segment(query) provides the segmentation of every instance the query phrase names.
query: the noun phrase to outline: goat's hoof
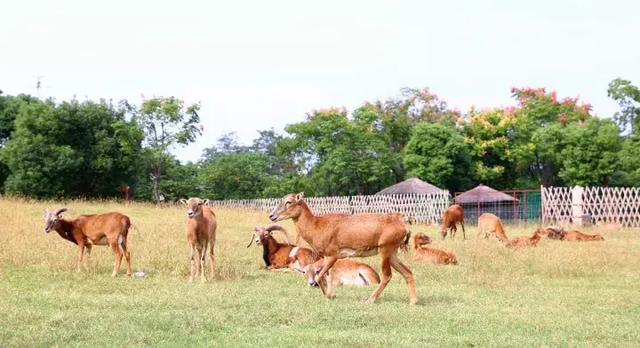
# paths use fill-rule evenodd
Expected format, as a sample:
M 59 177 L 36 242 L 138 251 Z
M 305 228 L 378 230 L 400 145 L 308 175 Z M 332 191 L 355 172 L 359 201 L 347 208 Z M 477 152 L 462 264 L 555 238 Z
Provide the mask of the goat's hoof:
M 111 277 L 115 278 L 117 275 L 117 273 L 112 273 Z
M 191 283 L 193 283 L 194 279 L 193 278 L 189 278 L 188 282 Z
M 418 302 L 417 298 L 415 299 L 410 299 L 409 304 L 412 305 L 416 305 Z
M 335 295 L 331 294 L 332 295 L 327 295 L 326 298 L 330 300 L 331 300 L 335 299 Z
M 375 303 L 375 299 L 372 299 L 370 298 L 366 300 L 365 299 L 364 303 L 370 305 Z

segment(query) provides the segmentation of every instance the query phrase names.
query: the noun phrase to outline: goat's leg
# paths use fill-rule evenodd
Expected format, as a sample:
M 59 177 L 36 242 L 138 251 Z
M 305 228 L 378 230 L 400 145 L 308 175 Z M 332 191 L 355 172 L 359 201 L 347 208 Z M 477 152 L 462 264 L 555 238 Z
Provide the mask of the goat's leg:
M 454 240 L 457 233 L 457 228 L 455 224 L 450 228 L 450 239 L 453 240 Z
M 442 228 L 440 231 L 441 236 L 442 240 L 445 240 L 447 235 L 447 228 L 445 227 L 446 228 Z
M 200 272 L 201 280 L 203 283 L 207 281 L 205 269 L 206 257 L 208 247 L 208 243 L 205 243 L 202 247 L 199 254 L 200 260 Z
M 127 263 L 127 271 L 126 275 L 131 277 L 132 273 L 131 262 L 130 257 L 130 253 L 128 249 L 127 241 L 126 237 L 122 236 L 119 237 L 119 242 L 123 252 L 124 252 L 125 259 Z
M 389 254 L 393 251 L 389 250 L 380 248 L 379 252 L 381 257 L 381 281 L 378 286 L 370 296 L 366 302 L 367 303 L 374 303 L 388 284 L 392 276 L 390 262 L 390 258 Z
M 337 256 L 328 256 L 324 258 L 323 267 L 319 273 L 315 276 L 315 281 L 320 285 L 322 290 L 322 286 L 321 281 L 323 284 L 325 280 L 325 276 L 330 268 L 334 265 L 337 260 Z M 330 289 L 326 288 L 327 289 L 323 290 L 324 295 L 328 298 L 332 298 L 334 297 Z
M 116 276 L 119 270 L 121 263 L 123 255 L 122 251 L 120 249 L 119 245 L 118 245 L 116 240 L 112 240 L 111 242 L 110 240 L 110 245 L 115 255 L 115 259 L 113 272 L 112 273 L 112 277 Z
M 411 271 L 408 267 L 401 262 L 397 254 L 391 254 L 390 260 L 391 266 L 403 276 L 406 282 L 408 288 L 409 296 L 409 301 L 412 305 L 417 303 L 417 297 L 415 285 L 415 280 Z
M 214 252 L 215 242 L 215 238 L 216 237 L 212 238 L 209 244 L 209 248 L 210 248 L 209 252 L 210 258 L 210 275 L 211 279 L 213 279 L 214 273 L 214 265 L 215 257 Z
M 193 282 L 195 275 L 196 270 L 195 259 L 195 245 L 191 244 L 191 268 L 189 282 Z
M 90 244 L 86 244 L 86 252 L 85 269 L 89 270 L 87 269 L 89 269 L 90 258 L 92 249 L 92 245 Z
M 463 234 L 463 240 L 466 240 L 466 234 L 465 230 L 464 223 L 465 222 L 461 221 L 461 225 Z
M 81 268 L 84 255 L 85 248 L 85 244 L 84 241 L 79 241 L 78 244 L 78 252 L 77 271 L 80 272 L 81 270 Z

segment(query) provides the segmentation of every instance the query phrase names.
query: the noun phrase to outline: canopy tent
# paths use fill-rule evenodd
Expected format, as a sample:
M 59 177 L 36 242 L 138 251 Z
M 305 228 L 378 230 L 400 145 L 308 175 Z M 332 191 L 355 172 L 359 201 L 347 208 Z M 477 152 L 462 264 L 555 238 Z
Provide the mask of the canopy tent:
M 476 187 L 472 189 L 462 193 L 458 195 L 454 198 L 454 202 L 459 204 L 482 203 L 496 202 L 509 201 L 517 201 L 517 199 L 511 196 L 487 186 L 481 184 Z
M 405 194 L 425 194 L 438 193 L 443 191 L 443 190 L 431 184 L 421 180 L 418 178 L 409 178 L 409 179 L 388 187 L 375 194 L 378 195 Z

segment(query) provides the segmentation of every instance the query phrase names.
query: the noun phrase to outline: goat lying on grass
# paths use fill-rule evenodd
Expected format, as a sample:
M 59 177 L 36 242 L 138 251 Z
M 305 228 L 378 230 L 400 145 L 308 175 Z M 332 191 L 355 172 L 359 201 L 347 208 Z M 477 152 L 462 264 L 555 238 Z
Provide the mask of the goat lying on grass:
M 604 238 L 600 234 L 592 235 L 586 234 L 576 230 L 572 230 L 566 231 L 560 227 L 554 227 L 550 226 L 543 229 L 541 229 L 541 235 L 545 236 L 550 239 L 560 240 L 567 241 L 604 241 Z
M 533 246 L 533 247 L 537 246 L 542 234 L 542 229 L 537 229 L 532 235 L 531 237 L 521 236 L 508 241 L 504 244 L 508 247 L 514 247 Z
M 68 209 L 60 208 L 53 212 L 46 210 L 44 214 L 45 228 L 47 234 L 53 229 L 63 238 L 73 243 L 78 245 L 78 270 L 80 270 L 86 247 L 87 259 L 87 265 L 91 251 L 92 245 L 110 245 L 115 255 L 114 269 L 111 276 L 115 277 L 119 270 L 123 255 L 126 259 L 127 265 L 127 275 L 130 276 L 132 272 L 131 268 L 130 255 L 127 244 L 127 238 L 128 234 L 133 227 L 128 217 L 117 212 L 112 212 L 101 214 L 85 215 L 81 215 L 72 220 L 62 219 L 60 215 Z
M 448 252 L 438 249 L 427 246 L 427 245 L 432 243 L 431 238 L 423 233 L 417 233 L 414 237 L 414 259 L 418 261 L 423 261 L 438 264 L 449 265 L 447 264 L 455 265 L 459 264 L 455 256 L 452 252 Z
M 315 261 L 312 250 L 304 247 L 298 247 L 289 243 L 289 237 L 287 232 L 283 227 L 276 225 L 272 225 L 266 228 L 260 227 L 255 227 L 250 243 L 246 246 L 249 248 L 253 242 L 257 245 L 262 245 L 263 249 L 263 259 L 268 270 L 283 269 L 287 268 L 301 272 L 304 268 Z M 278 243 L 272 235 L 274 231 L 281 231 L 285 236 L 287 243 Z
M 324 279 L 329 290 L 333 295 L 334 289 L 342 285 L 366 286 L 380 283 L 380 278 L 376 271 L 368 265 L 352 259 L 338 259 L 328 272 L 325 272 Z M 314 263 L 308 265 L 303 269 L 309 286 L 319 286 L 315 278 L 320 272 L 324 265 L 324 260 L 319 260 Z

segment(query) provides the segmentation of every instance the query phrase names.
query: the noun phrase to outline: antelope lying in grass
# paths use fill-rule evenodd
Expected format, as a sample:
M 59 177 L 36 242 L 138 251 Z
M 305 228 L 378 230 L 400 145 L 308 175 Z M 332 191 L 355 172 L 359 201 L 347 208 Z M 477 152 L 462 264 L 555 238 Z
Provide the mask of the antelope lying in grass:
M 504 244 L 508 247 L 516 247 L 529 246 L 536 247 L 543 233 L 541 229 L 537 229 L 532 235 L 531 237 L 521 236 L 508 241 Z
M 478 232 L 476 237 L 476 241 L 482 233 L 483 234 L 485 239 L 491 234 L 501 241 L 506 243 L 509 240 L 507 236 L 500 218 L 493 214 L 489 213 L 483 213 L 478 219 Z
M 86 215 L 81 215 L 72 220 L 62 219 L 60 215 L 68 209 L 60 208 L 50 213 L 47 209 L 44 214 L 45 228 L 47 234 L 53 229 L 63 238 L 73 243 L 78 245 L 78 270 L 80 270 L 86 248 L 87 258 L 87 266 L 93 245 L 110 245 L 115 255 L 114 269 L 111 276 L 115 277 L 119 270 L 123 255 L 126 259 L 127 265 L 127 275 L 130 276 L 132 272 L 131 268 L 130 255 L 127 244 L 127 238 L 128 234 L 133 227 L 128 217 L 117 212 L 111 212 L 102 214 Z
M 324 276 L 324 281 L 331 294 L 338 287 L 342 285 L 367 286 L 380 283 L 380 278 L 376 271 L 368 265 L 352 259 L 339 259 Z M 316 277 L 320 272 L 324 265 L 324 260 L 321 259 L 305 267 L 303 273 L 306 275 L 308 286 L 317 286 Z
M 391 267 L 402 274 L 406 282 L 409 292 L 409 300 L 411 304 L 417 303 L 417 297 L 414 277 L 409 268 L 401 262 L 397 254 L 398 248 L 402 245 L 408 234 L 408 230 L 399 214 L 357 214 L 353 215 L 335 214 L 330 214 L 322 216 L 314 216 L 305 201 L 303 193 L 285 195 L 268 217 L 274 222 L 290 219 L 294 221 L 299 235 L 321 256 L 325 258 L 323 267 L 315 278 L 325 296 L 329 298 L 333 297 L 331 290 L 325 287 L 324 276 L 334 265 L 339 258 L 352 257 L 362 257 L 380 254 L 381 262 L 382 280 L 366 302 L 374 303 L 391 279 Z
M 216 238 L 217 221 L 214 213 L 211 208 L 207 206 L 209 202 L 207 199 L 203 200 L 197 197 L 193 197 L 188 200 L 181 199 L 182 203 L 187 206 L 186 236 L 191 248 L 191 269 L 189 281 L 193 282 L 194 278 L 200 273 L 202 282 L 206 282 L 205 267 L 207 248 L 209 248 L 210 255 L 210 273 L 213 278 L 214 271 L 214 250 Z M 195 261 L 197 251 L 198 262 Z
M 430 262 L 430 263 L 447 265 L 448 264 L 457 265 L 458 262 L 455 256 L 452 252 L 447 252 L 442 250 L 427 246 L 427 245 L 433 243 L 430 237 L 423 233 L 417 233 L 414 237 L 414 260 L 421 261 Z
M 268 270 L 285 269 L 291 269 L 300 272 L 308 265 L 313 263 L 316 259 L 313 257 L 313 253 L 311 249 L 296 246 L 289 243 L 290 240 L 287 232 L 283 227 L 276 225 L 272 225 L 266 228 L 260 227 L 255 227 L 251 240 L 247 247 L 248 248 L 255 242 L 256 245 L 262 245 L 263 249 L 263 259 Z M 285 236 L 287 243 L 278 243 L 273 236 L 274 231 L 281 231 Z
M 466 235 L 464 225 L 464 214 L 462 206 L 455 204 L 446 209 L 443 215 L 442 220 L 441 228 L 440 232 L 443 240 L 445 239 L 448 231 L 450 232 L 450 239 L 454 239 L 457 232 L 457 223 L 460 223 L 463 233 L 463 240 L 466 239 Z

